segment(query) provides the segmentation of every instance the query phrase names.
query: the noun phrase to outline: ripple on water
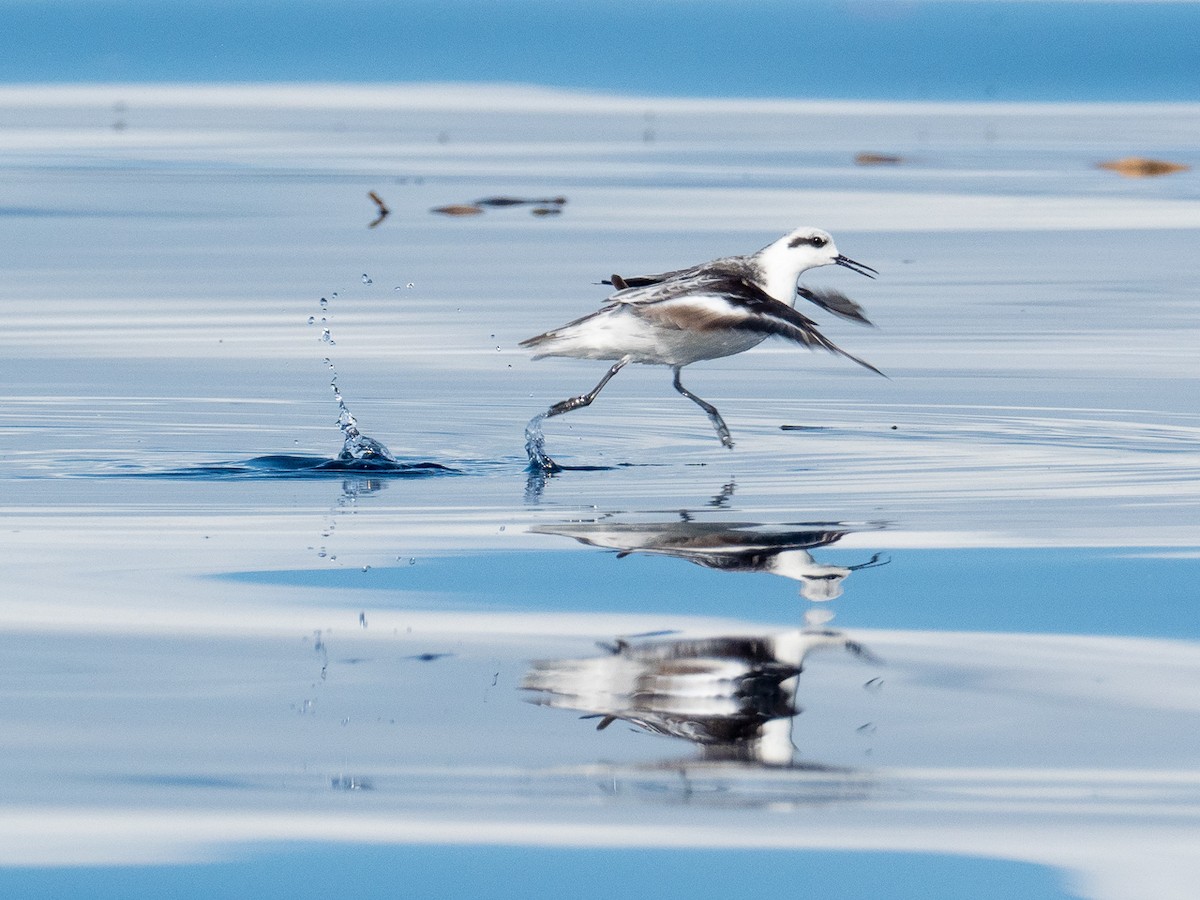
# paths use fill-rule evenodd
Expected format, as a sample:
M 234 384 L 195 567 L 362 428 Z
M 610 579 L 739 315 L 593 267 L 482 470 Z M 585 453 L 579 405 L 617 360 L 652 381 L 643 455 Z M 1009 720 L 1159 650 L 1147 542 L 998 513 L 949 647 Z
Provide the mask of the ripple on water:
M 408 460 L 376 458 L 329 458 L 313 456 L 280 454 L 257 457 L 241 461 L 224 462 L 171 469 L 110 472 L 103 474 L 124 477 L 151 478 L 174 480 L 203 480 L 222 481 L 240 479 L 319 479 L 329 477 L 340 477 L 348 473 L 364 473 L 386 478 L 417 478 L 464 474 L 461 469 L 426 460 Z
M 1078 540 L 1077 527 L 1104 528 L 1110 504 L 1120 503 L 1122 529 L 1151 527 L 1174 540 L 1184 533 L 1200 505 L 1200 416 L 1127 409 L 888 404 L 846 401 L 804 402 L 802 415 L 768 401 L 750 399 L 728 418 L 737 445 L 732 452 L 720 449 L 703 420 L 690 410 L 655 407 L 654 419 L 628 402 L 606 416 L 582 417 L 570 429 L 547 430 L 547 445 L 558 464 L 657 462 L 671 470 L 631 468 L 620 479 L 619 503 L 667 506 L 685 491 L 695 495 L 728 481 L 737 484 L 737 505 L 775 509 L 801 506 L 814 514 L 889 519 L 922 530 L 999 530 L 1047 536 L 1069 527 Z M 603 481 L 607 500 L 618 478 L 615 473 L 562 472 L 535 485 L 531 498 L 553 503 L 594 502 Z

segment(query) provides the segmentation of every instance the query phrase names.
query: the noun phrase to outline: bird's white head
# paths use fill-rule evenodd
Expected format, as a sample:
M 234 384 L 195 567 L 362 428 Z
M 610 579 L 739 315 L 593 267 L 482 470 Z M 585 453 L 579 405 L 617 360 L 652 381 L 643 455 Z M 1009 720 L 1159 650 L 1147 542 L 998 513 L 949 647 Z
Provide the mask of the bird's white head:
M 805 271 L 812 268 L 833 264 L 841 265 L 868 277 L 878 274 L 874 269 L 853 260 L 839 253 L 831 235 L 821 229 L 803 227 L 794 230 L 765 247 L 754 255 L 764 278 L 764 289 L 773 297 L 789 304 L 794 298 L 797 279 Z

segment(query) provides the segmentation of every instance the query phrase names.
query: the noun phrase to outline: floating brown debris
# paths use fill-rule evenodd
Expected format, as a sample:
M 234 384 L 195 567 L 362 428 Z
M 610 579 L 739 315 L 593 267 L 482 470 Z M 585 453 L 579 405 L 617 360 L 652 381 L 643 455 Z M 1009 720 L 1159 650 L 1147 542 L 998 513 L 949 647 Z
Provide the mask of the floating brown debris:
M 1141 157 L 1126 157 L 1119 160 L 1097 163 L 1095 167 L 1114 171 L 1125 177 L 1135 178 L 1146 177 L 1152 177 L 1190 170 L 1190 166 L 1161 160 L 1157 160 Z
M 483 208 L 477 205 L 458 204 L 433 208 L 430 212 L 451 216 L 468 216 L 480 214 L 484 212 Z
M 864 152 L 856 155 L 854 160 L 857 165 L 895 165 L 904 162 L 904 158 L 900 156 L 869 152 Z
M 484 212 L 484 207 L 501 208 L 523 206 L 530 206 L 532 215 L 542 217 L 560 215 L 568 199 L 562 196 L 548 198 L 526 198 L 507 196 L 492 196 L 477 200 L 470 204 L 459 204 L 435 208 L 430 211 L 444 215 L 459 216 L 477 215 Z
M 560 196 L 552 198 L 530 199 L 507 196 L 494 196 L 481 199 L 475 201 L 475 205 L 479 206 L 500 207 L 505 207 L 521 205 L 531 205 L 543 207 L 562 206 L 567 202 L 567 198 Z
M 369 223 L 368 227 L 374 228 L 378 225 L 390 214 L 390 210 L 382 199 L 374 191 L 370 191 L 367 196 L 378 206 L 378 215 L 373 221 Z

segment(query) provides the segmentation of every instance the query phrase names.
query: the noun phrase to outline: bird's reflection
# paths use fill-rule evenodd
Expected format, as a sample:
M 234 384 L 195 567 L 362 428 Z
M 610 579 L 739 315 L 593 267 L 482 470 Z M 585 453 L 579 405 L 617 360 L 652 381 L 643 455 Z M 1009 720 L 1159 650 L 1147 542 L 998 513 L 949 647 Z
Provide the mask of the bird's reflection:
M 809 601 L 828 601 L 841 596 L 845 579 L 855 571 L 885 564 L 889 561 L 878 553 L 860 563 L 845 566 L 820 563 L 808 551 L 834 544 L 853 530 L 839 523 L 817 523 L 766 526 L 754 523 L 692 521 L 690 513 L 682 513 L 678 522 L 623 523 L 605 520 L 581 523 L 567 523 L 533 527 L 533 533 L 562 535 L 591 546 L 617 550 L 619 558 L 634 553 L 677 557 L 711 569 L 735 572 L 767 572 L 800 581 L 800 594 Z
M 775 767 L 797 767 L 790 728 L 800 710 L 795 696 L 808 653 L 820 648 L 841 648 L 861 657 L 874 660 L 868 650 L 839 631 L 802 628 L 773 635 L 669 639 L 620 639 L 604 647 L 604 654 L 589 658 L 544 660 L 534 664 L 521 686 L 531 692 L 530 703 L 582 711 L 587 718 L 597 718 L 600 731 L 619 719 L 651 733 L 680 737 L 699 745 L 702 761 L 750 763 Z

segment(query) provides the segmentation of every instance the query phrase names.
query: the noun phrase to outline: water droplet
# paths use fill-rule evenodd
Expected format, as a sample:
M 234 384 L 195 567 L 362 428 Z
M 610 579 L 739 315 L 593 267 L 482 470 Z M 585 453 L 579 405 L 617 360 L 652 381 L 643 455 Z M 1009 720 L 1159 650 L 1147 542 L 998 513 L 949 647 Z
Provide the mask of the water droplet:
M 338 298 L 339 295 L 338 292 L 334 292 L 331 294 L 331 298 L 334 299 Z
M 409 558 L 408 564 L 413 567 L 417 562 L 415 558 Z
M 415 283 L 409 281 L 406 285 L 407 290 L 408 289 L 412 289 L 415 287 Z
M 362 572 L 366 573 L 366 572 L 370 571 L 371 567 L 370 565 L 364 565 L 362 568 Z
M 320 339 L 323 342 L 334 346 L 336 342 L 334 341 L 328 328 L 323 329 Z
M 316 319 L 315 316 L 309 316 L 307 322 L 310 326 L 311 325 L 315 324 Z
M 328 304 L 328 299 L 323 297 L 322 297 L 319 302 L 320 307 L 323 311 L 327 308 Z
M 368 274 L 364 273 L 361 277 L 362 283 L 366 285 L 373 284 L 373 281 Z

